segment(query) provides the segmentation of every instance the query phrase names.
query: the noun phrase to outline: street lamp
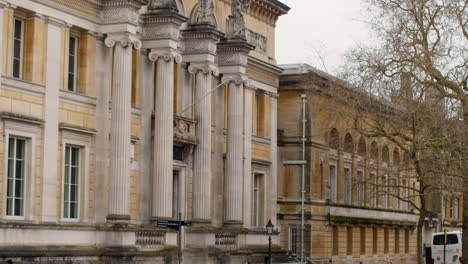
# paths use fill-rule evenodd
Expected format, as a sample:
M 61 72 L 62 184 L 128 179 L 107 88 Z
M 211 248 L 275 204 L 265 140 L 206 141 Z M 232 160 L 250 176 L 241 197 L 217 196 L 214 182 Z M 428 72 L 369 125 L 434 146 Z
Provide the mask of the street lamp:
M 269 242 L 269 251 L 268 260 L 268 264 L 271 264 L 271 236 L 273 232 L 274 225 L 271 223 L 271 219 L 270 218 L 266 226 L 267 232 L 269 236 L 268 240 Z

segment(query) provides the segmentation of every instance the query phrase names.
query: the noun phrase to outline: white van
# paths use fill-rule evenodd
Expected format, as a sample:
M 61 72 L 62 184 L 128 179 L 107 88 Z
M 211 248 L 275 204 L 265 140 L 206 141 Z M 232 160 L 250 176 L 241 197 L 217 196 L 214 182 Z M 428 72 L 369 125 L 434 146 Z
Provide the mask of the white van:
M 432 233 L 432 249 L 431 247 L 433 263 L 435 264 L 461 264 L 460 258 L 461 260 L 462 248 L 462 231 L 451 231 L 447 233 L 447 241 L 445 245 L 445 263 L 444 262 L 444 244 L 445 236 L 444 232 L 436 233 Z

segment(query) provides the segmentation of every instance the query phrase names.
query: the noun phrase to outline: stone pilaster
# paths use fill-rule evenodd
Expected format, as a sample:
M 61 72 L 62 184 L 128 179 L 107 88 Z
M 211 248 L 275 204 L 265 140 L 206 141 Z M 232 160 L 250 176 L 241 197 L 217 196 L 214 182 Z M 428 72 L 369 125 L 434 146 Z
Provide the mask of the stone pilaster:
M 253 88 L 245 85 L 244 92 L 244 134 L 243 141 L 244 146 L 243 161 L 243 186 L 244 190 L 252 190 L 252 156 L 251 152 L 252 142 L 252 114 L 253 108 L 252 99 L 255 92 Z M 244 227 L 248 228 L 251 227 L 251 221 L 252 217 L 251 213 L 252 195 L 251 191 L 244 192 L 243 209 L 243 221 Z
M 224 201 L 223 195 L 224 177 L 224 160 L 223 156 L 224 134 L 224 88 L 221 87 L 214 91 L 214 109 L 217 109 L 214 112 L 214 144 L 213 149 L 214 153 L 213 157 L 212 174 L 212 195 L 213 199 L 212 210 L 212 224 L 216 227 L 220 227 L 223 225 Z M 220 79 L 216 77 L 215 85 L 219 85 Z
M 112 84 L 112 96 L 111 107 L 112 109 L 110 163 L 109 192 L 109 201 L 108 214 L 107 218 L 113 220 L 129 220 L 129 183 L 130 155 L 129 151 L 130 147 L 131 134 L 130 130 L 131 124 L 131 97 L 132 75 L 132 46 L 138 49 L 141 47 L 141 41 L 128 34 L 120 34 L 118 35 L 109 35 L 105 40 L 106 46 L 114 48 Z
M 211 75 L 218 76 L 218 70 L 215 64 L 216 43 L 222 35 L 213 25 L 203 23 L 201 24 L 193 24 L 183 31 L 185 51 L 184 52 L 184 60 L 189 64 L 188 71 L 195 76 L 195 85 L 194 118 L 196 122 L 196 133 L 198 144 L 194 149 L 193 204 L 193 221 L 198 222 L 211 222 L 212 198 L 211 193 L 212 187 L 211 148 L 211 118 L 212 110 L 211 95 L 206 96 L 212 88 L 212 80 Z
M 270 170 L 270 176 L 268 180 L 268 198 L 269 214 L 268 216 L 271 220 L 273 225 L 277 226 L 277 212 L 276 208 L 277 200 L 277 161 L 278 163 L 277 154 L 277 108 L 278 94 L 274 93 L 275 94 L 270 94 L 270 159 L 271 163 Z
M 4 15 L 4 9 L 7 5 L 8 4 L 4 1 L 0 1 L 0 28 L 4 29 L 3 28 L 3 22 L 4 18 L 3 13 Z M 3 47 L 0 50 L 0 58 L 4 58 L 2 57 L 7 55 L 5 54 L 3 54 Z M 0 34 L 0 44 L 1 42 L 3 46 L 3 39 L 3 38 L 8 36 L 3 36 L 3 34 Z M 3 71 L 2 66 L 4 66 L 3 63 L 0 63 L 0 73 L 4 72 Z M 0 80 L 0 91 L 2 87 L 1 77 Z
M 97 89 L 96 94 L 97 103 L 96 106 L 96 126 L 97 130 L 96 137 L 96 175 L 100 175 L 94 179 L 94 190 L 103 190 L 107 189 L 107 181 L 109 173 L 109 121 L 109 106 L 110 96 L 109 89 Z M 112 54 L 112 50 L 107 47 L 104 43 L 104 39 L 99 37 L 97 42 L 96 59 L 99 63 L 96 69 L 96 83 L 95 87 L 110 87 L 111 83 L 111 74 L 109 70 L 111 68 Z M 106 192 L 94 192 L 94 219 L 96 223 L 106 223 L 107 200 L 108 198 Z
M 44 141 L 42 157 L 43 157 L 42 172 L 41 205 L 40 220 L 43 222 L 56 222 L 58 219 L 56 207 L 57 203 L 57 159 L 52 157 L 57 157 L 58 153 L 58 119 L 60 76 L 56 73 L 60 72 L 60 66 L 58 62 L 60 61 L 60 41 L 62 28 L 66 25 L 62 22 L 51 18 L 46 19 L 47 42 L 45 63 L 46 67 L 46 87 L 44 99 L 44 117 L 45 121 L 44 128 Z
M 174 86 L 174 61 L 178 63 L 182 61 L 181 55 L 180 56 L 175 50 L 154 50 L 149 53 L 149 60 L 156 62 L 156 83 L 154 103 L 154 124 L 153 159 L 153 191 L 152 218 L 172 218 L 172 202 L 173 178 L 173 168 L 172 164 L 173 156 L 173 128 Z
M 224 224 L 242 225 L 243 219 L 242 207 L 243 207 L 243 185 L 242 186 L 244 172 L 243 161 L 243 149 L 244 145 L 243 138 L 243 114 L 244 108 L 243 99 L 244 85 L 247 80 L 245 73 L 248 60 L 248 54 L 254 47 L 241 38 L 236 38 L 232 39 L 223 39 L 217 46 L 219 72 L 223 74 L 223 81 L 229 79 L 228 90 L 228 129 L 227 148 L 226 169 L 224 185 L 225 187 L 225 215 Z M 244 190 L 249 193 L 251 190 Z

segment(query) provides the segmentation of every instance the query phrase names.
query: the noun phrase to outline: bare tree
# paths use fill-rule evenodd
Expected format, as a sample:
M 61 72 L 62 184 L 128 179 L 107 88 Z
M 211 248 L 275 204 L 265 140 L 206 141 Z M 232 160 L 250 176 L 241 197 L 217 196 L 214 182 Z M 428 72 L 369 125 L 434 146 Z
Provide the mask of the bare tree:
M 428 157 L 436 155 L 434 151 L 439 148 L 438 155 L 450 155 L 460 160 L 459 168 L 464 176 L 468 175 L 468 163 L 466 147 L 468 140 L 468 0 L 365 0 L 369 17 L 369 24 L 375 38 L 368 44 L 357 47 L 349 53 L 344 78 L 357 86 L 365 89 L 372 94 L 390 100 L 397 90 L 400 76 L 407 74 L 413 82 L 409 90 L 404 91 L 419 103 L 404 104 L 404 110 L 410 114 L 406 119 L 398 117 L 403 123 L 414 123 L 413 136 L 408 139 L 408 125 L 402 133 L 385 131 L 380 133 L 389 139 L 399 139 L 414 143 L 407 153 L 417 158 L 413 160 L 417 174 L 422 173 L 418 178 L 427 173 L 435 174 L 429 170 L 421 170 L 431 161 L 420 162 L 419 157 L 425 153 L 429 153 Z M 450 111 L 454 110 L 447 107 L 442 111 L 446 118 L 439 119 L 441 123 L 439 128 L 431 126 L 430 122 L 436 123 L 434 114 L 429 111 L 434 107 L 434 101 L 444 106 L 455 105 L 463 113 L 458 116 Z M 463 263 L 468 263 L 468 203 L 463 202 Z M 453 128 L 459 128 L 465 136 L 458 138 L 464 144 L 443 138 L 442 128 Z M 468 202 L 468 176 L 463 178 L 463 200 Z M 419 188 L 423 195 L 426 189 L 423 183 Z M 422 258 L 421 251 L 418 256 L 421 264 Z M 401 144 L 402 149 L 410 145 Z M 446 117 L 458 117 L 451 120 Z M 422 151 L 421 147 L 428 147 Z M 425 114 L 431 114 L 430 118 Z

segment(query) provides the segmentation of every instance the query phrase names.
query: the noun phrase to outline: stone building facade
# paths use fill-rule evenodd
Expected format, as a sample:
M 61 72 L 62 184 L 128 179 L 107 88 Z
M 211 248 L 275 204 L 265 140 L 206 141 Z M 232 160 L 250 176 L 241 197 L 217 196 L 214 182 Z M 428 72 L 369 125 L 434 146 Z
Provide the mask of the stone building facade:
M 276 196 L 277 150 L 276 140 L 278 87 L 281 70 L 276 64 L 274 50 L 275 24 L 279 16 L 286 14 L 289 8 L 277 0 L 197 0 L 0 0 L 0 59 L 0 261 L 10 259 L 17 263 L 39 262 L 44 263 L 177 263 L 180 249 L 182 263 L 262 263 L 268 247 L 268 237 L 265 226 L 269 219 L 277 226 Z M 191 226 L 183 226 L 179 239 L 177 231 L 155 225 L 157 220 L 191 220 Z M 275 251 L 280 246 L 277 228 L 272 237 Z
M 301 94 L 305 94 L 307 98 L 306 110 L 305 185 L 305 200 L 304 251 L 305 258 L 313 260 L 317 263 L 410 263 L 416 263 L 416 225 L 418 216 L 408 203 L 392 197 L 389 192 L 400 192 L 400 197 L 412 197 L 411 190 L 403 188 L 380 192 L 380 187 L 373 187 L 369 180 L 375 179 L 376 183 L 399 180 L 392 186 L 408 186 L 413 187 L 417 185 L 413 177 L 405 177 L 405 171 L 399 168 L 404 160 L 402 151 L 390 142 L 368 139 L 352 129 L 354 125 L 350 107 L 345 101 L 337 100 L 325 92 L 332 85 L 344 84 L 340 80 L 308 65 L 281 65 L 284 70 L 280 79 L 278 107 L 278 217 L 281 227 L 281 247 L 294 257 L 299 258 L 301 247 L 301 166 L 287 163 L 291 160 L 301 160 L 302 128 Z

